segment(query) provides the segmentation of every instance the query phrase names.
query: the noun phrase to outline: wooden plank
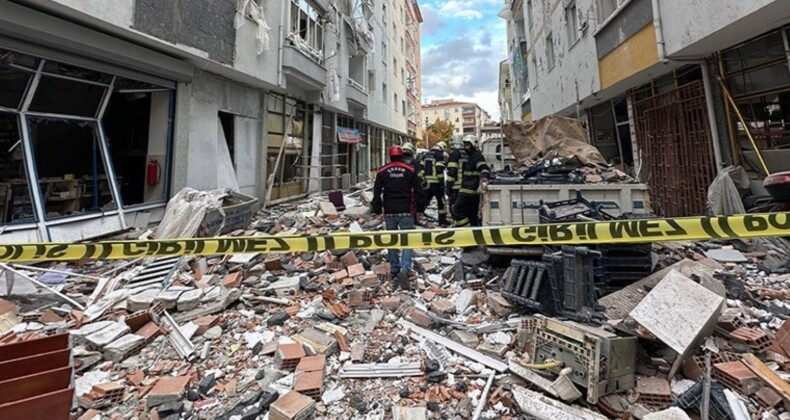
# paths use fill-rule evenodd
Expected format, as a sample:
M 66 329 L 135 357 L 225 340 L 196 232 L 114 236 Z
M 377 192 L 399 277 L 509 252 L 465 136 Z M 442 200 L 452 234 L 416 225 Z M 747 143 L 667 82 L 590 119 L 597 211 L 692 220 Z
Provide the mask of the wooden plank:
M 748 367 L 770 387 L 780 395 L 786 402 L 790 402 L 790 385 L 784 381 L 773 371 L 761 361 L 754 354 L 744 354 L 741 361 Z

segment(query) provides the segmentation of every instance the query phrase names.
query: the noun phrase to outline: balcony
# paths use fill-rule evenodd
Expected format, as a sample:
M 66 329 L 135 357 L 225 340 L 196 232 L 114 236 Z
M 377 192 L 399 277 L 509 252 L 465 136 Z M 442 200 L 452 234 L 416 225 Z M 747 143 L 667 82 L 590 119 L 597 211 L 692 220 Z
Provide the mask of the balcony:
M 292 46 L 283 46 L 283 72 L 286 76 L 289 83 L 310 91 L 315 90 L 323 90 L 326 84 L 327 76 L 327 72 L 326 68 L 319 64 L 297 48 Z
M 368 100 L 368 94 L 366 90 L 363 85 L 356 81 L 352 79 L 348 79 L 346 95 L 350 108 L 361 109 L 367 108 Z

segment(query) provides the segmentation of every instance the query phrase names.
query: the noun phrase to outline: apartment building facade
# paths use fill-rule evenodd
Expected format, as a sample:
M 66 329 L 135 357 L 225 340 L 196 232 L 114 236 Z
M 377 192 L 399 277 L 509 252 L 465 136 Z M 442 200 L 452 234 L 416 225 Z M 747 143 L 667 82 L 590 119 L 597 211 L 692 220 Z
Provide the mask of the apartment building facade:
M 426 126 L 438 121 L 444 121 L 454 125 L 454 134 L 473 135 L 480 137 L 484 125 L 491 120 L 490 115 L 476 103 L 455 101 L 454 99 L 447 99 L 443 100 L 435 100 L 423 105 L 422 108 L 425 119 Z
M 392 74 L 393 39 L 383 22 L 395 19 L 395 10 L 406 9 L 420 17 L 417 3 L 410 0 L 197 0 L 190 2 L 70 0 L 0 0 L 0 167 L 0 243 L 80 240 L 159 221 L 168 198 L 184 187 L 199 189 L 232 188 L 263 200 L 268 194 L 273 202 L 367 180 L 384 159 L 386 147 L 415 138 L 399 103 L 396 117 L 393 88 L 407 98 L 405 78 Z M 419 26 L 421 17 L 410 22 Z
M 609 160 L 650 182 L 655 210 L 666 216 L 681 216 L 705 213 L 706 189 L 720 168 L 739 163 L 754 171 L 755 179 L 766 174 L 748 137 L 753 138 L 771 173 L 788 169 L 787 134 L 790 127 L 790 83 L 788 29 L 790 5 L 787 1 L 759 0 L 746 2 L 733 0 L 679 2 L 668 0 L 507 0 L 500 15 L 508 21 L 509 70 L 513 76 L 512 104 L 522 119 L 535 119 L 552 114 L 577 117 L 586 125 L 591 139 Z

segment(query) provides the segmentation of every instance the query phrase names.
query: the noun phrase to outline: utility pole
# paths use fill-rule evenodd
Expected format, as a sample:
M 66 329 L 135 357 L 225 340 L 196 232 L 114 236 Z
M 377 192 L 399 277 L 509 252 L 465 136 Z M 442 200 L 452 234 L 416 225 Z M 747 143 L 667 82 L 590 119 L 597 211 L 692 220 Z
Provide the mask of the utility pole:
M 425 145 L 426 149 L 431 150 L 430 138 L 428 129 L 429 125 L 429 118 L 426 114 L 425 119 L 425 130 L 424 134 L 425 140 Z

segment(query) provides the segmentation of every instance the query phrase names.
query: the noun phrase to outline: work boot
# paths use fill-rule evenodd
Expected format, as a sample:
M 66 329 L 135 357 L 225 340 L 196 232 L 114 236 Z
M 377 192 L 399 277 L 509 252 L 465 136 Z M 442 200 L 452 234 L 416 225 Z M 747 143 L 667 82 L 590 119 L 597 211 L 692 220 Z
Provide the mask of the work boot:
M 411 290 L 410 285 L 409 276 L 407 272 L 406 271 L 402 271 L 398 273 L 397 278 L 397 283 L 399 287 L 403 290 Z

